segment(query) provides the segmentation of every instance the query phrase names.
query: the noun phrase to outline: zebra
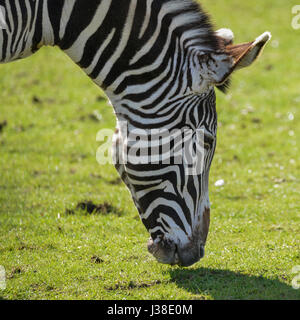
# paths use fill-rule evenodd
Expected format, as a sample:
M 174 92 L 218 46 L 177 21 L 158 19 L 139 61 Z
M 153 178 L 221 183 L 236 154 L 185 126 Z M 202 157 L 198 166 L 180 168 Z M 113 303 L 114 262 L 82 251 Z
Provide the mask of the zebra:
M 251 42 L 235 45 L 233 32 L 227 28 L 215 31 L 208 15 L 195 0 L 0 0 L 2 26 L 0 32 L 0 62 L 5 63 L 30 56 L 44 46 L 57 46 L 69 56 L 105 93 L 113 105 L 117 121 L 117 126 L 113 143 L 116 168 L 130 192 L 141 219 L 149 233 L 148 251 L 161 263 L 188 267 L 203 258 L 210 224 L 210 204 L 208 190 L 209 173 L 216 147 L 217 120 L 215 87 L 226 93 L 229 86 L 232 73 L 237 70 L 249 66 L 256 60 L 271 37 L 269 32 L 264 33 Z M 149 130 L 162 129 L 169 131 L 176 129 L 180 132 L 187 129 L 193 133 L 200 129 L 203 133 L 202 139 L 192 142 L 203 146 L 203 170 L 192 175 L 185 174 L 186 163 L 136 163 L 122 159 L 122 150 L 128 151 L 127 134 L 137 129 Z

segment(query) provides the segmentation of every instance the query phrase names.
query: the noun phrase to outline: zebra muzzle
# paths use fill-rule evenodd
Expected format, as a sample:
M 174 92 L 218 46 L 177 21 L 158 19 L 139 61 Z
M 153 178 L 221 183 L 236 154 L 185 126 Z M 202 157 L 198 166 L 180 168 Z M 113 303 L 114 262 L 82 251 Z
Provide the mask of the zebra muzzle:
M 148 242 L 148 250 L 157 260 L 159 262 L 164 264 L 177 265 L 184 267 L 190 266 L 199 261 L 204 255 L 205 250 L 203 244 L 199 245 L 194 243 L 181 248 L 173 241 L 168 239 L 154 239 L 150 238 Z

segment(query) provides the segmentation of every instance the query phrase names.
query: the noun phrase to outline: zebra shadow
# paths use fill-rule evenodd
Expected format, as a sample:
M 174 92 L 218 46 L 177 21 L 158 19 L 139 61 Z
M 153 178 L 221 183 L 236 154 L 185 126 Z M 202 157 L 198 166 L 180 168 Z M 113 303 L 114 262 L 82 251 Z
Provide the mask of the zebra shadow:
M 292 285 L 289 285 L 283 282 L 284 276 L 281 282 L 279 279 L 269 279 L 262 276 L 253 276 L 227 270 L 203 268 L 198 268 L 196 269 L 173 269 L 168 271 L 171 277 L 171 281 L 175 283 L 178 287 L 182 288 L 191 293 L 196 295 L 194 299 L 204 299 L 209 296 L 217 300 L 270 300 L 300 300 L 300 290 L 293 289 Z

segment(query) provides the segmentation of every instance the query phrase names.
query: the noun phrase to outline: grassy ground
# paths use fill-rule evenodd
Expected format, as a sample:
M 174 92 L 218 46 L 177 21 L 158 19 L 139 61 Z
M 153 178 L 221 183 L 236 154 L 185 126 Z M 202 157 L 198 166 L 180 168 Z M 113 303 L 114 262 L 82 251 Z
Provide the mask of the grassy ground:
M 266 30 L 272 31 L 273 38 L 260 61 L 252 67 L 236 74 L 231 91 L 227 96 L 218 93 L 219 128 L 217 149 L 210 177 L 210 193 L 212 204 L 212 218 L 205 259 L 187 270 L 158 264 L 147 252 L 145 245 L 148 235 L 141 222 L 126 189 L 112 166 L 99 167 L 94 156 L 99 145 L 96 141 L 96 134 L 100 128 L 114 128 L 115 121 L 112 110 L 97 87 L 65 56 L 58 49 L 46 48 L 30 59 L 1 67 L 0 88 L 0 123 L 7 122 L 0 133 L 0 264 L 6 268 L 7 289 L 0 291 L 1 299 L 300 299 L 300 290 L 292 289 L 292 268 L 300 264 L 299 146 L 300 122 L 299 58 L 300 32 L 291 28 L 291 9 L 295 2 L 288 0 L 241 1 L 237 0 L 204 0 L 203 4 L 213 17 L 218 28 L 229 27 L 233 29 L 239 42 L 250 41 Z M 88 199 L 99 206 L 98 213 L 88 214 L 76 208 L 77 204 Z M 213 183 L 224 178 L 225 185 L 217 188 Z M 103 116 L 100 122 L 95 115 L 95 110 Z

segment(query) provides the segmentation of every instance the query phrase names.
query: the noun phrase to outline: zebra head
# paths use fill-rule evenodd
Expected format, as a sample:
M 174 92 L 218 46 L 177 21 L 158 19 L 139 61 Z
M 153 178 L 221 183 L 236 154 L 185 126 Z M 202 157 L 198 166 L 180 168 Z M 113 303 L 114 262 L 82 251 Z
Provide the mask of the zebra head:
M 187 65 L 186 74 L 181 75 L 184 79 L 176 79 L 180 84 L 177 94 L 162 98 L 156 109 L 151 105 L 139 108 L 132 108 L 135 102 L 129 101 L 129 95 L 120 102 L 116 109 L 127 111 L 117 113 L 118 125 L 114 140 L 114 156 L 116 160 L 116 167 L 131 193 L 135 204 L 140 214 L 141 219 L 151 236 L 148 242 L 148 250 L 159 262 L 167 264 L 177 264 L 181 266 L 189 266 L 200 260 L 204 256 L 205 246 L 210 224 L 210 206 L 208 190 L 209 172 L 216 146 L 217 121 L 215 87 L 225 91 L 232 71 L 251 65 L 258 56 L 270 37 L 270 33 L 265 33 L 252 42 L 239 45 L 232 45 L 233 36 L 230 30 L 222 29 L 215 33 L 219 44 L 219 50 L 215 52 L 203 52 L 191 51 Z M 179 155 L 180 160 L 176 163 L 176 150 Z M 131 112 L 131 117 L 127 117 L 129 108 Z M 125 99 L 129 105 L 124 103 Z

